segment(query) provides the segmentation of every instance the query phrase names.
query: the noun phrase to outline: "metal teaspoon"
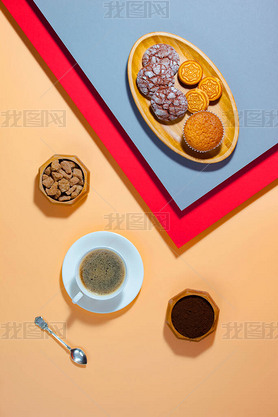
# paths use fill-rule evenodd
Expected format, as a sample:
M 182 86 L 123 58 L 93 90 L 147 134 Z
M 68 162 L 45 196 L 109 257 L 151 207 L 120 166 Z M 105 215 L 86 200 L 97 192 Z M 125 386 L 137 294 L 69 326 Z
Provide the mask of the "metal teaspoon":
M 50 334 L 55 338 L 69 350 L 71 359 L 76 363 L 80 365 L 84 365 L 87 364 L 87 358 L 84 352 L 79 348 L 72 348 L 69 346 L 51 330 L 48 326 L 48 325 L 41 316 L 39 316 L 35 318 L 35 324 L 43 330 L 47 331 Z

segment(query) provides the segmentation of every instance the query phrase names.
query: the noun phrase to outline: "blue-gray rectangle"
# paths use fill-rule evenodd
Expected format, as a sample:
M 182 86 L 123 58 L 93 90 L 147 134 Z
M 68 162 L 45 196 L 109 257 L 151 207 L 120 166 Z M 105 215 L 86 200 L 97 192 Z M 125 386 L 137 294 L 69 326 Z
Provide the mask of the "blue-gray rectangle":
M 269 0 L 265 2 L 258 0 L 209 0 L 131 1 L 73 0 L 34 0 L 70 52 L 121 124 L 178 206 L 182 210 L 204 195 L 277 143 L 278 111 L 277 107 L 278 87 L 277 79 L 278 57 L 277 50 L 278 28 L 277 22 L 278 10 L 278 0 Z M 217 164 L 208 165 L 200 164 L 187 160 L 166 147 L 153 133 L 143 120 L 132 100 L 127 82 L 126 67 L 129 53 L 136 40 L 143 35 L 154 31 L 163 31 L 177 34 L 199 47 L 217 66 L 230 86 L 239 111 L 240 123 L 240 133 L 237 147 L 231 157 Z

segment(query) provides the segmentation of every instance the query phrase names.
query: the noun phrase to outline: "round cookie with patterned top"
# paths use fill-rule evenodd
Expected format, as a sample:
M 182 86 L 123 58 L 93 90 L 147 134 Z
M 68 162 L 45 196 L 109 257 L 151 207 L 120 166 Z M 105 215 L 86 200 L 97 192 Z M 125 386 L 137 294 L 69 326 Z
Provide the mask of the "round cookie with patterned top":
M 157 63 L 152 65 L 141 68 L 137 76 L 137 85 L 140 92 L 145 96 L 150 99 L 155 92 L 160 88 L 164 87 L 170 87 L 174 86 L 174 72 L 171 68 L 159 63 Z
M 192 89 L 194 90 L 190 90 L 186 93 L 186 97 L 188 104 L 188 111 L 192 113 L 199 112 L 197 111 L 207 110 L 209 103 L 209 99 L 206 93 L 203 91 L 199 89 Z
M 184 116 L 187 110 L 187 101 L 185 95 L 179 90 L 174 87 L 170 87 L 165 89 L 161 88 L 152 96 L 151 103 L 151 108 L 156 117 L 160 120 L 166 122 L 170 122 L 179 119 Z
M 179 68 L 180 63 L 180 59 L 178 54 L 172 46 L 165 44 L 156 44 L 147 49 L 142 58 L 142 65 L 147 66 L 159 63 L 171 68 L 174 71 L 175 75 Z
M 181 82 L 187 85 L 194 85 L 198 83 L 201 79 L 203 74 L 203 70 L 200 64 L 196 61 L 192 60 L 188 60 L 188 61 L 183 62 L 179 68 L 178 75 Z
M 199 84 L 198 88 L 205 92 L 206 92 L 207 95 L 210 101 L 214 101 L 221 97 L 222 93 L 222 86 L 221 82 L 218 78 L 210 76 L 206 76 L 208 77 L 203 78 Z

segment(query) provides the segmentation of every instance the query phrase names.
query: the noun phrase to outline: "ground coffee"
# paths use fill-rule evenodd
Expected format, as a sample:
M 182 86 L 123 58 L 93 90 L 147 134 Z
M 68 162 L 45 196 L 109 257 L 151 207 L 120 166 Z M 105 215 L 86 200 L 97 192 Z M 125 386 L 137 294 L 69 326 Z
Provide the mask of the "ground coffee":
M 212 326 L 214 321 L 214 311 L 211 305 L 205 298 L 198 296 L 194 295 L 190 295 L 182 298 L 175 304 L 172 310 L 171 317 L 173 325 L 177 331 L 185 337 L 194 338 L 200 337 L 208 332 Z

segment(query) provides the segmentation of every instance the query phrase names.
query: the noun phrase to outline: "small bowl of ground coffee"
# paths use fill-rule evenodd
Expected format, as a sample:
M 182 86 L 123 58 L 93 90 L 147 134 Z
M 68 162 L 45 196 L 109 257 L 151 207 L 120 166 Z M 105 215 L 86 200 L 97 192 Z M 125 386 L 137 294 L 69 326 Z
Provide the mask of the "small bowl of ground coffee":
M 212 298 L 207 292 L 189 289 L 186 289 L 169 300 L 166 316 L 166 321 L 173 332 L 178 338 L 191 341 L 200 341 L 211 333 L 216 330 L 219 313 L 219 309 Z

